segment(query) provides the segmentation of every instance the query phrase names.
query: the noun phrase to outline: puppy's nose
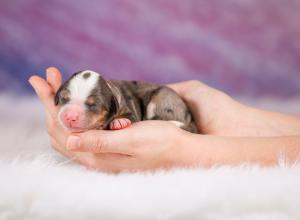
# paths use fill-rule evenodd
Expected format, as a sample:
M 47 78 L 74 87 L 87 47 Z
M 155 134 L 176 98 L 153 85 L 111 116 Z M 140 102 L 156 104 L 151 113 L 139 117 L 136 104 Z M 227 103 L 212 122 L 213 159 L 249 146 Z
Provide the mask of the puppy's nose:
M 79 120 L 79 116 L 81 115 L 77 112 L 68 112 L 64 115 L 63 120 L 64 118 L 64 123 L 70 127 L 72 128 L 73 127 L 77 127 Z

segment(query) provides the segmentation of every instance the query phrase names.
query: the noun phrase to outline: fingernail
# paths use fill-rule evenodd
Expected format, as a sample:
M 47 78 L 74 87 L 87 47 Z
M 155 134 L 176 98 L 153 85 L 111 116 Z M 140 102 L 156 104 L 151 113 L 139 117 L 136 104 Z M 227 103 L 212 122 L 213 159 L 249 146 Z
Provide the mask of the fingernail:
M 67 146 L 66 146 L 68 150 L 75 150 L 79 149 L 80 145 L 80 138 L 77 136 L 70 136 L 67 141 Z
M 46 67 L 46 72 L 47 74 L 51 74 L 51 69 L 54 67 L 48 67 L 47 69 Z

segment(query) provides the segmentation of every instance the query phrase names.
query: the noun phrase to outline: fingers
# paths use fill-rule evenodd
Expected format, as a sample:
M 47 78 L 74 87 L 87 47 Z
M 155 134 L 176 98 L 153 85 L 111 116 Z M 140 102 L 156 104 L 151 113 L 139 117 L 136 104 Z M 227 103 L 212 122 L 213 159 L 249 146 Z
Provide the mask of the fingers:
M 174 90 L 180 95 L 186 94 L 190 92 L 195 91 L 196 88 L 198 92 L 199 91 L 203 92 L 212 91 L 217 91 L 217 90 L 200 81 L 196 80 L 191 80 L 187 81 L 171 84 L 166 85 Z
M 78 134 L 69 136 L 67 143 L 67 150 L 97 153 L 116 153 L 128 155 L 132 154 L 130 145 L 130 141 L 128 141 L 129 137 L 128 133 L 125 131 L 128 129 L 123 129 L 125 130 L 114 131 L 92 130 Z
M 99 154 L 90 154 L 90 155 L 83 158 L 82 164 L 87 167 L 93 169 L 101 170 L 101 171 L 117 173 L 121 171 L 130 170 L 131 167 L 133 167 L 135 161 L 133 157 L 125 155 L 113 153 L 103 153 Z
M 74 152 L 69 151 L 64 148 L 60 146 L 54 138 L 50 138 L 50 142 L 52 147 L 57 151 L 59 152 L 66 157 L 71 158 L 75 156 Z
M 199 81 L 195 80 L 189 80 L 191 81 L 187 81 L 171 84 L 166 85 L 176 91 L 179 95 L 183 95 L 189 91 L 191 91 L 191 89 L 193 89 L 202 85 L 205 85 L 203 84 Z
M 83 157 L 79 156 L 78 158 L 80 163 L 85 166 L 89 168 L 98 170 L 111 173 L 130 172 L 144 171 L 151 170 L 159 169 L 163 168 L 158 163 L 153 163 L 153 161 L 148 161 L 137 157 L 113 153 L 109 153 L 93 154 L 87 155 L 87 152 Z M 164 168 L 168 168 L 167 166 Z
M 47 111 L 53 116 L 56 115 L 56 107 L 54 104 L 54 93 L 50 85 L 42 78 L 38 76 L 32 76 L 31 78 L 30 76 L 29 83 L 31 84 L 35 91 L 38 96 L 42 102 Z
M 185 82 L 179 82 L 181 83 L 167 84 L 167 86 L 171 88 L 177 92 L 179 95 L 181 93 L 184 87 L 186 87 L 185 84 Z
M 29 82 L 42 102 L 47 111 L 51 114 L 51 116 L 55 118 L 56 116 L 57 109 L 55 105 L 54 104 L 54 97 L 55 93 L 61 84 L 61 76 L 60 71 L 53 67 L 47 69 L 47 78 L 48 82 L 44 79 L 38 76 L 31 76 L 29 80 Z
M 66 145 L 67 139 L 70 134 L 70 132 L 66 130 L 61 126 L 57 120 L 56 120 L 47 112 L 46 116 L 47 120 L 47 126 L 48 134 L 58 142 L 60 143 L 60 145 L 65 147 Z
M 48 83 L 50 84 L 53 89 L 53 90 L 55 94 L 61 85 L 62 83 L 62 77 L 60 72 L 57 68 L 53 67 L 50 67 L 46 69 L 46 74 Z

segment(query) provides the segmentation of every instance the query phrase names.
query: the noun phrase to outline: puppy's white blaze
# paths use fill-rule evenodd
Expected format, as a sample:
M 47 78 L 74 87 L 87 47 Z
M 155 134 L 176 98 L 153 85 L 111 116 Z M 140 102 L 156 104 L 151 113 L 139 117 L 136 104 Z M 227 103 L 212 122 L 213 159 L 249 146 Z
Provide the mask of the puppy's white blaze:
M 70 91 L 70 97 L 72 101 L 80 101 L 84 102 L 90 94 L 91 92 L 95 87 L 97 83 L 99 78 L 99 74 L 93 71 L 87 70 L 78 74 L 72 78 L 68 87 Z M 90 73 L 90 76 L 86 78 L 83 77 L 84 73 L 85 75 L 86 73 Z
M 148 120 L 154 117 L 155 115 L 155 111 L 156 105 L 152 102 L 150 102 L 147 107 L 147 112 L 146 116 Z
M 180 127 L 180 128 L 184 126 L 184 123 L 183 123 L 179 121 L 174 121 L 170 120 L 169 122 L 170 122 L 174 124 L 178 127 Z

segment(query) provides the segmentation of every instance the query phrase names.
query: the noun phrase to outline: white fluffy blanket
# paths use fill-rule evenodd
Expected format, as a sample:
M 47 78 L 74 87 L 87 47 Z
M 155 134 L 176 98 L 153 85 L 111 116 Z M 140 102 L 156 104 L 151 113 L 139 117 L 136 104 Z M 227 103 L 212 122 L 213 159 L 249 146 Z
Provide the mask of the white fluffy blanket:
M 257 219 L 300 219 L 300 166 L 272 168 L 260 168 L 256 166 L 218 167 L 208 170 L 200 169 L 186 170 L 160 171 L 153 173 L 143 173 L 112 175 L 88 170 L 63 158 L 50 148 L 44 126 L 42 109 L 39 103 L 29 98 L 18 98 L 18 102 L 12 101 L 12 97 L 0 96 L 0 215 L 0 219 L 25 219 L 36 220 L 47 219 L 51 220 L 66 219 L 78 220 L 89 219 L 199 219 L 203 220 L 234 219 L 252 220 Z M 277 106 L 290 106 L 289 110 L 296 113 L 300 101 Z

